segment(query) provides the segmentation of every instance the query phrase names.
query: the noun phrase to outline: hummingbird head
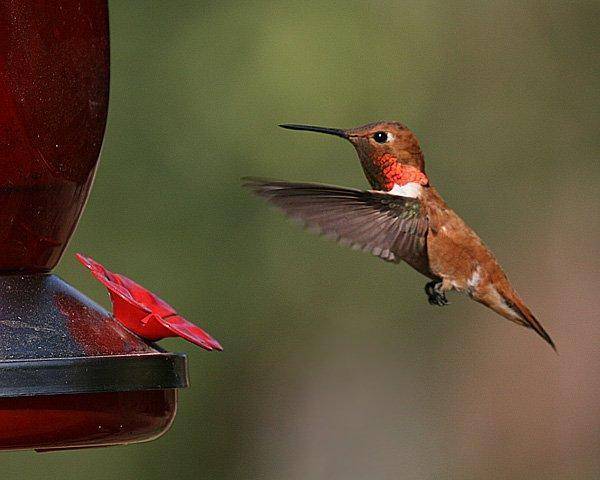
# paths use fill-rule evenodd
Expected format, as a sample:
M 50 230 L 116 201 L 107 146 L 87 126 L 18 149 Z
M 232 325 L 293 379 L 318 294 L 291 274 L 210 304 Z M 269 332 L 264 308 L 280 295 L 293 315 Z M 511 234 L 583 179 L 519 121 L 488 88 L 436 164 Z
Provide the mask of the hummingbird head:
M 348 140 L 354 145 L 366 176 L 374 189 L 390 191 L 396 184 L 401 186 L 411 182 L 415 182 L 421 185 L 428 185 L 428 180 L 424 171 L 424 159 L 416 136 L 403 124 L 396 122 L 377 122 L 350 129 L 338 129 L 305 125 L 285 124 L 279 126 L 294 130 L 304 130 L 334 135 Z

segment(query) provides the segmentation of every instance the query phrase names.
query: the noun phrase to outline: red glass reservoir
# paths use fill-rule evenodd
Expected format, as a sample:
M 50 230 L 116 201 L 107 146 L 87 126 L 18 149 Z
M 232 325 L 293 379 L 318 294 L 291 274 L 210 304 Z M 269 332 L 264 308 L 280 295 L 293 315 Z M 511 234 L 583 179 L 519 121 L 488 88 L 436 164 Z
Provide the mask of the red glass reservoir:
M 108 14 L 105 0 L 1 0 L 0 5 L 0 206 L 0 271 L 48 271 L 56 265 L 77 222 L 88 194 L 101 147 L 108 106 L 109 66 Z

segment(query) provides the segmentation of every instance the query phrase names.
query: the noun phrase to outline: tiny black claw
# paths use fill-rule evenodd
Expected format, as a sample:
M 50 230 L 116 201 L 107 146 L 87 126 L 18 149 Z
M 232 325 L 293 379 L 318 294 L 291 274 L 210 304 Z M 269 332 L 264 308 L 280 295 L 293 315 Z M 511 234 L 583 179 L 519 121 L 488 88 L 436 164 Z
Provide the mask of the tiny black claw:
M 443 282 L 437 281 L 433 281 L 425 284 L 425 291 L 428 297 L 428 300 L 431 305 L 444 306 L 449 303 L 444 292 L 439 290 Z

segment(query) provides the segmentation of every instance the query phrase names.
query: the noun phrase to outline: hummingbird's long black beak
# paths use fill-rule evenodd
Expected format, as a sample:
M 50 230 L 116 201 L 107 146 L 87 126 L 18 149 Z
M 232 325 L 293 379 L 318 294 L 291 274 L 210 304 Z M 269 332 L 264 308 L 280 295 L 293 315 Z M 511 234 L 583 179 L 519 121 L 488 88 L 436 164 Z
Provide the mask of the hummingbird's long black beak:
M 306 125 L 288 124 L 281 124 L 280 127 L 287 129 L 294 130 L 298 130 L 309 131 L 333 135 L 343 138 L 348 139 L 349 137 L 348 133 L 341 129 L 328 128 L 324 127 Z

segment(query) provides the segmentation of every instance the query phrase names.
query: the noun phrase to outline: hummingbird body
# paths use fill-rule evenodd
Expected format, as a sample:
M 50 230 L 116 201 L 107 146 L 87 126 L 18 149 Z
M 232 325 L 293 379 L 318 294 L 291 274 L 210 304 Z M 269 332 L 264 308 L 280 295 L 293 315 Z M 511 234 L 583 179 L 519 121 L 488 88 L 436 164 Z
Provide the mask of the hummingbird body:
M 299 125 L 280 125 L 289 129 L 314 131 L 338 136 L 349 140 L 356 148 L 363 170 L 373 190 L 362 191 L 348 188 L 317 184 L 248 179 L 247 186 L 292 217 L 300 220 L 312 228 L 356 249 L 368 251 L 387 261 L 397 263 L 404 261 L 431 280 L 425 287 L 429 302 L 440 306 L 447 305 L 446 292 L 453 290 L 463 293 L 508 319 L 535 331 L 555 349 L 553 341 L 515 291 L 492 253 L 473 230 L 445 203 L 435 188 L 430 185 L 425 171 L 423 155 L 415 135 L 402 124 L 395 122 L 379 122 L 352 129 L 345 130 Z

